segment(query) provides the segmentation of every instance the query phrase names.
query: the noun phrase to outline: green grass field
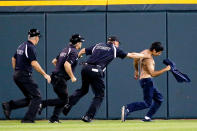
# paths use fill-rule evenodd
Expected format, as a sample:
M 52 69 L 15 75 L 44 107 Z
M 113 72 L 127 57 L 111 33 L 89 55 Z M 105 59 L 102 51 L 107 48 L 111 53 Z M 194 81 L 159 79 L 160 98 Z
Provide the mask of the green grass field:
M 123 123 L 118 120 L 94 120 L 93 122 L 89 123 L 85 123 L 79 120 L 64 120 L 60 121 L 63 123 L 50 123 L 46 120 L 35 121 L 37 122 L 33 124 L 21 124 L 19 120 L 13 120 L 9 121 L 5 120 L 1 120 L 0 123 L 0 131 L 197 131 L 197 120 L 155 120 L 152 122 L 143 122 L 139 120 L 127 120 L 127 121 Z

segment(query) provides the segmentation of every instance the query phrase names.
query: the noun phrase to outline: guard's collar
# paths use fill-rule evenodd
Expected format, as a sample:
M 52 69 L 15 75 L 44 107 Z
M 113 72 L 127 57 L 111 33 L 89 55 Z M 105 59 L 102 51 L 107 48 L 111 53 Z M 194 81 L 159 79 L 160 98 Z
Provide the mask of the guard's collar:
M 70 44 L 69 43 L 69 47 L 74 48 L 76 48 L 74 45 Z

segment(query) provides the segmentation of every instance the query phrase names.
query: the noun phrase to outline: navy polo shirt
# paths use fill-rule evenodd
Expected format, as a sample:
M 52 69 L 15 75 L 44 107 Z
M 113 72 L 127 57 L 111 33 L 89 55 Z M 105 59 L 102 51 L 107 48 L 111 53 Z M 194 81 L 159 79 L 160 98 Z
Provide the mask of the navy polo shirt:
M 78 61 L 78 53 L 76 48 L 74 47 L 76 46 L 70 45 L 69 46 L 63 49 L 60 54 L 56 57 L 57 61 L 55 69 L 55 70 L 52 72 L 57 73 L 64 75 L 64 76 L 68 81 L 70 78 L 66 71 L 65 72 L 64 64 L 66 61 L 70 63 L 71 65 L 71 66 L 73 73 L 77 65 Z
M 100 65 L 102 68 L 103 70 L 114 58 L 118 57 L 122 59 L 124 59 L 127 55 L 127 53 L 126 53 L 111 43 L 100 43 L 85 49 L 86 55 L 91 55 L 87 61 L 86 62 L 93 65 Z
M 32 42 L 28 41 L 26 42 L 25 42 L 18 47 L 16 53 L 15 51 L 14 58 L 16 59 L 16 63 L 15 70 L 19 70 L 26 71 L 30 73 L 32 73 L 32 69 L 31 62 L 35 60 L 37 60 L 36 55 L 36 50 L 35 46 Z

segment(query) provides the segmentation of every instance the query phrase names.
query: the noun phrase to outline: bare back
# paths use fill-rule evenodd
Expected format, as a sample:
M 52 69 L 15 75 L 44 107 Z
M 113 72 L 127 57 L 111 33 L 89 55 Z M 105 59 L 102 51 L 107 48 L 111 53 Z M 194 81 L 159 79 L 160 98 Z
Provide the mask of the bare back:
M 153 57 L 152 56 L 149 58 L 141 58 L 139 62 L 140 62 L 140 79 L 147 78 L 151 78 L 152 77 L 150 73 L 150 69 L 153 70 L 155 69 L 155 63 Z M 140 53 L 149 54 L 149 50 L 145 50 Z

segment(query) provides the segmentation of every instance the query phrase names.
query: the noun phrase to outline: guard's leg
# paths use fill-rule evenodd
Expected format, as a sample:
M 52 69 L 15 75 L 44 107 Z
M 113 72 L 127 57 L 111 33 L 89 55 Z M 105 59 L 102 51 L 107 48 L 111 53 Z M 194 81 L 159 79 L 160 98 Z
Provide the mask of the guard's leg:
M 25 83 L 24 82 L 24 86 L 27 91 L 31 97 L 30 105 L 29 106 L 28 110 L 25 115 L 24 120 L 29 120 L 33 122 L 34 122 L 34 120 L 38 111 L 39 107 L 39 106 L 41 103 L 41 95 L 37 85 L 31 78 L 32 77 L 28 77 Z
M 83 67 L 81 74 L 82 78 L 82 86 L 81 88 L 76 90 L 69 98 L 69 103 L 64 106 L 63 113 L 65 116 L 69 113 L 73 105 L 74 107 L 75 103 L 76 105 L 77 103 L 82 97 L 88 93 L 89 89 L 89 85 L 90 83 L 87 72 L 88 72 L 86 68 L 85 70 Z
M 85 116 L 87 116 L 91 119 L 93 119 L 98 110 L 99 109 L 104 98 L 104 94 L 105 88 L 104 82 L 102 77 L 98 72 L 97 76 L 98 77 L 96 77 L 91 80 L 91 84 L 93 92 L 95 95 L 95 97 L 94 97 L 90 106 Z
M 63 109 L 64 105 L 68 104 L 68 91 L 66 83 L 67 82 L 63 79 L 65 78 L 58 78 L 58 80 L 57 84 L 54 85 L 54 90 L 57 95 L 58 95 L 59 99 L 54 100 L 56 101 L 52 101 L 51 100 L 52 104 L 56 104 L 55 108 L 54 109 L 53 114 L 50 119 L 49 121 L 52 123 L 57 122 L 59 123 L 59 116 Z

